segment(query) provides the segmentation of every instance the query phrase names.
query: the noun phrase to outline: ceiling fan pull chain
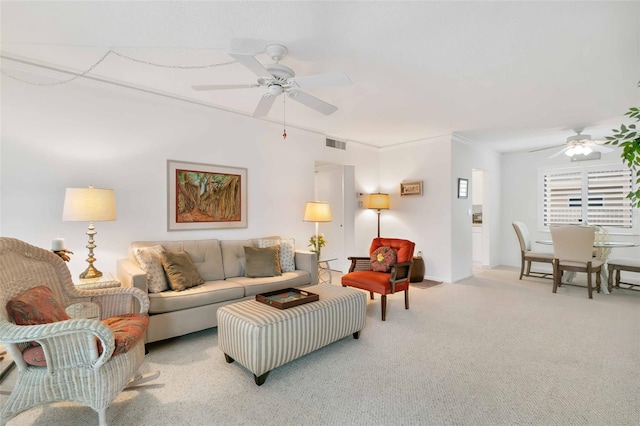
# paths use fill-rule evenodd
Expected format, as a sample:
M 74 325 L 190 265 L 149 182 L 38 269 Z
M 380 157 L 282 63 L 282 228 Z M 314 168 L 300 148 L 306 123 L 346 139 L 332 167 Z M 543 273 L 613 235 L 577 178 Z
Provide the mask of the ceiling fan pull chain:
M 286 139 L 287 135 L 286 130 L 286 95 L 284 96 L 283 97 L 283 139 Z

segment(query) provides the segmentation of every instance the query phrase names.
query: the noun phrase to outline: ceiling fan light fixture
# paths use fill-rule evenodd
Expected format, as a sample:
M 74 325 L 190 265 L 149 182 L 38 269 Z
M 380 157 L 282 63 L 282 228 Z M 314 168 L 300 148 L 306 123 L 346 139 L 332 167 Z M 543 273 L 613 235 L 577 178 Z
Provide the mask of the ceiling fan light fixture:
M 576 147 L 572 147 L 565 151 L 565 155 L 571 157 L 578 152 L 576 152 Z
M 592 153 L 593 151 L 593 149 L 587 146 L 584 146 L 582 150 L 582 154 L 584 155 L 588 155 Z

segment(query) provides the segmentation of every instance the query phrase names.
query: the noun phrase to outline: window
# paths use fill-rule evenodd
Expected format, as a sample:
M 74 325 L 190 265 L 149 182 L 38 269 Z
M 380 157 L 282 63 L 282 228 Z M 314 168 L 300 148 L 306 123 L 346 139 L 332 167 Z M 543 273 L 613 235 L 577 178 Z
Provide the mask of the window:
M 611 166 L 588 169 L 548 170 L 543 172 L 543 226 L 562 224 L 576 224 L 585 223 L 616 228 L 632 228 L 632 207 L 630 201 L 626 196 L 632 189 L 632 173 L 628 168 L 621 166 Z

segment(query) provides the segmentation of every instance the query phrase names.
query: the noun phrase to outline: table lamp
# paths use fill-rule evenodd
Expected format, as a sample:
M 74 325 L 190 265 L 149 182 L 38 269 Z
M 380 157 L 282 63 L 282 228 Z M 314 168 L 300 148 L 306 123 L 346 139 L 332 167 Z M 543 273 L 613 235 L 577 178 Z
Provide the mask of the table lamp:
M 380 237 L 380 215 L 382 209 L 389 209 L 389 195 L 381 193 L 375 193 L 369 195 L 368 206 L 369 209 L 376 209 L 378 217 L 377 224 L 378 225 L 377 232 L 377 236 Z
M 332 220 L 331 211 L 330 206 L 328 202 L 312 201 L 314 202 L 307 202 L 306 204 L 303 221 L 315 222 L 315 231 L 316 253 L 319 257 L 319 234 L 318 232 L 319 222 L 328 222 Z
M 79 275 L 81 279 L 101 277 L 103 274 L 93 266 L 95 259 L 93 250 L 96 248 L 94 237 L 96 233 L 93 222 L 98 221 L 112 221 L 116 220 L 116 212 L 114 191 L 111 189 L 98 189 L 91 186 L 88 188 L 66 188 L 63 213 L 63 221 L 80 221 L 89 222 L 87 234 L 89 238 L 87 247 L 89 250 L 87 261 L 89 265 L 85 271 Z

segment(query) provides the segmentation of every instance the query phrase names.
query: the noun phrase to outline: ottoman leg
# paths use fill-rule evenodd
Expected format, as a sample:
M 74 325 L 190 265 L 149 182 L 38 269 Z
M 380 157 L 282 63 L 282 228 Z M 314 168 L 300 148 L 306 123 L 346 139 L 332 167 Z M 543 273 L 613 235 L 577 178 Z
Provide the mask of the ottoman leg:
M 225 353 L 224 355 L 225 357 L 226 362 L 229 363 L 233 363 L 235 360 L 231 357 Z
M 360 333 L 360 331 L 356 331 L 358 332 L 353 333 L 353 338 L 355 339 L 359 339 Z
M 254 377 L 256 385 L 260 386 L 265 383 L 266 379 L 270 372 L 266 372 L 260 376 L 256 376 L 254 373 Z

